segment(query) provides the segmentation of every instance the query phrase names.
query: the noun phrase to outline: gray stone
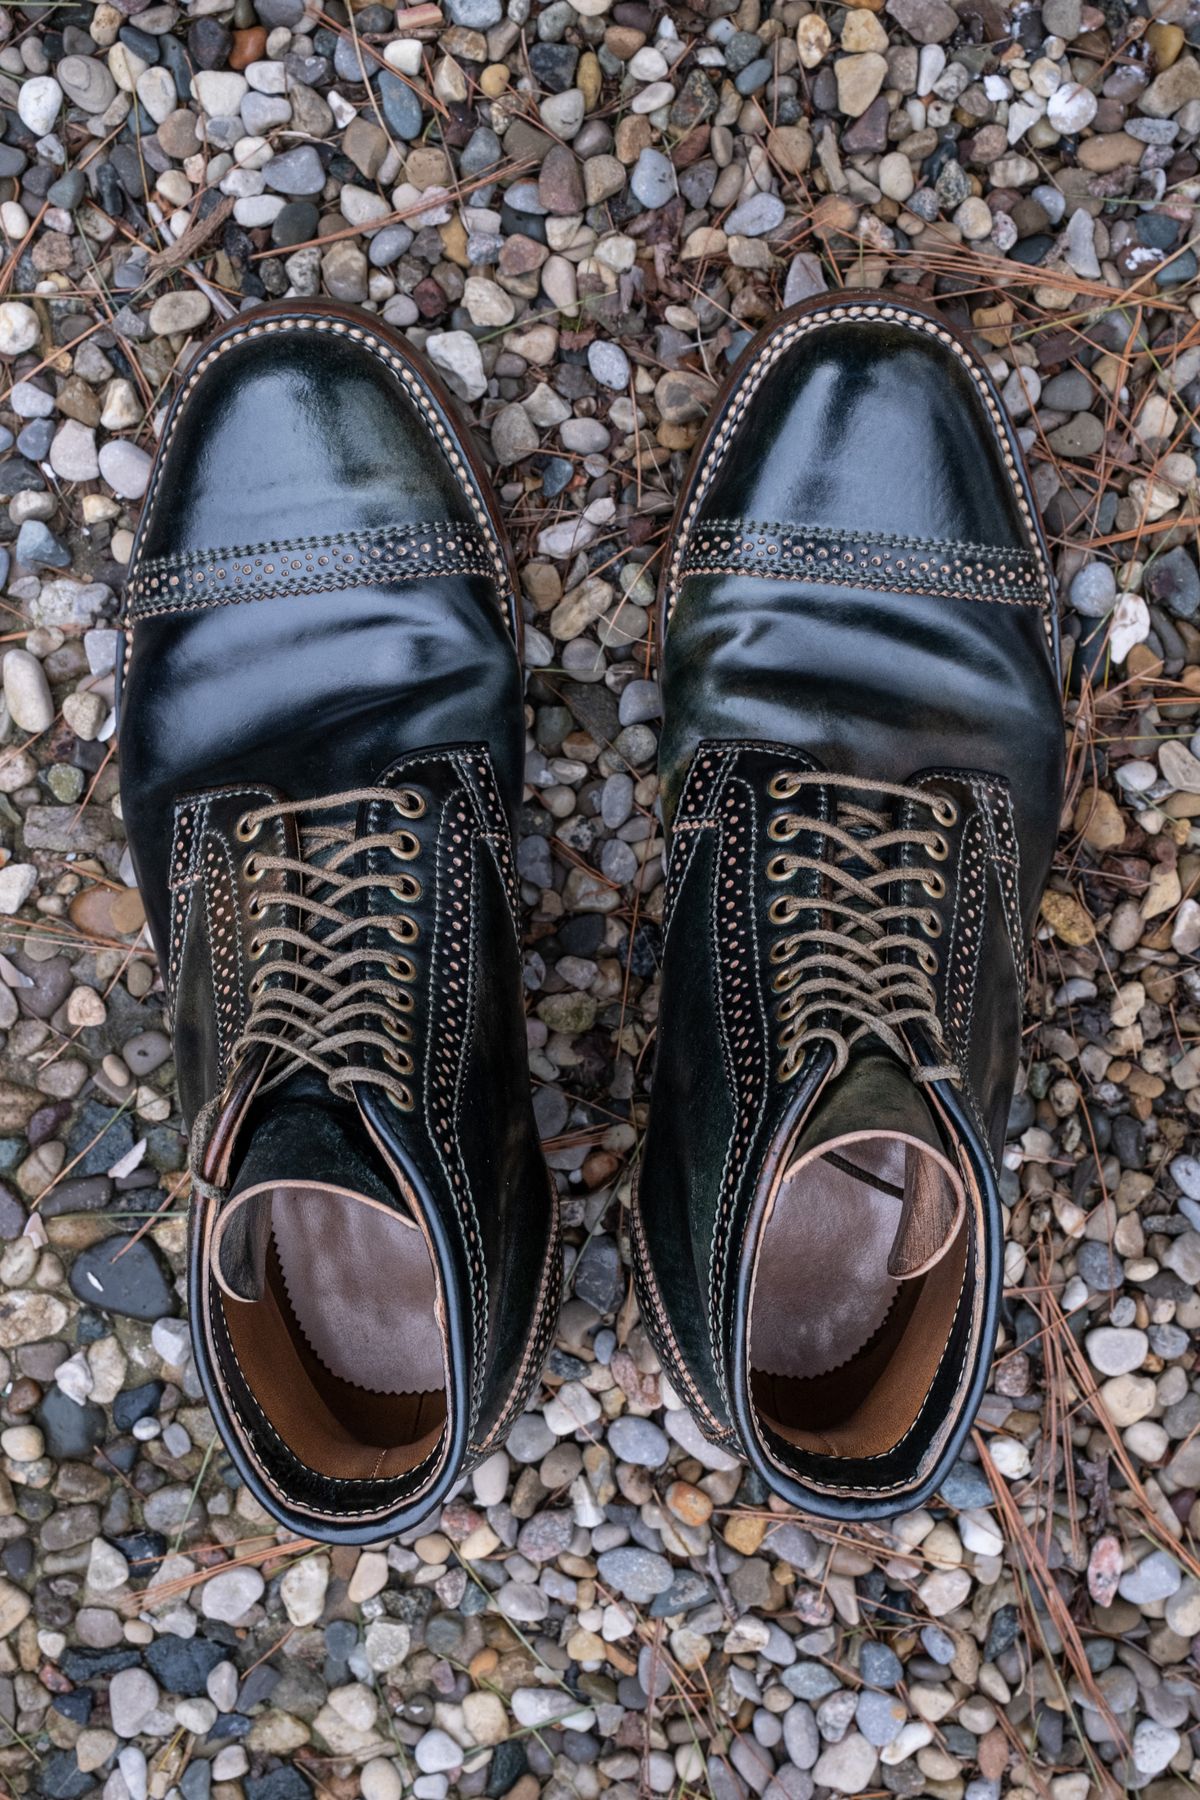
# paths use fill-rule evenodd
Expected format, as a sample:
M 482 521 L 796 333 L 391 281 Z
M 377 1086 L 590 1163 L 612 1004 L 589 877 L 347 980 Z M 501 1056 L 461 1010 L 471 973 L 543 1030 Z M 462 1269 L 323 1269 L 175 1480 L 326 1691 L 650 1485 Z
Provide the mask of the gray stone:
M 431 333 L 426 342 L 427 353 L 445 377 L 452 388 L 461 398 L 470 401 L 480 398 L 488 386 L 478 342 L 467 332 L 460 330 Z
M 379 92 L 380 102 L 388 128 L 402 141 L 411 141 L 420 135 L 423 125 L 423 118 L 420 99 L 411 86 L 399 76 L 384 70 L 379 77 Z
M 138 1666 L 120 1670 L 112 1676 L 109 1686 L 108 1699 L 112 1728 L 118 1737 L 129 1739 L 137 1735 L 159 1703 L 159 1688 L 150 1673 Z
M 1118 1590 L 1121 1597 L 1133 1604 L 1144 1604 L 1167 1599 L 1177 1591 L 1183 1579 L 1178 1563 L 1163 1550 L 1151 1552 L 1121 1577 Z
M 555 1444 L 555 1437 L 539 1414 L 526 1412 L 519 1416 L 509 1435 L 506 1446 L 511 1458 L 520 1463 L 534 1463 L 540 1461 Z
M 26 519 L 21 526 L 14 547 L 14 554 L 17 562 L 27 568 L 45 567 L 68 568 L 71 562 L 71 553 L 41 520 Z
M 620 346 L 605 339 L 595 339 L 588 349 L 588 366 L 593 376 L 601 386 L 617 391 L 627 391 L 630 378 L 630 366 L 628 357 Z
M 888 1690 L 895 1688 L 903 1678 L 903 1666 L 894 1651 L 888 1645 L 868 1640 L 863 1644 L 860 1656 L 859 1671 L 863 1681 L 872 1687 Z
M 499 23 L 503 13 L 502 0 L 446 0 L 447 11 L 455 24 L 471 30 L 484 31 Z
M 866 1688 L 859 1694 L 855 1712 L 856 1726 L 868 1743 L 882 1749 L 896 1740 L 906 1721 L 907 1710 L 903 1702 L 895 1695 Z
M 783 1716 L 783 1742 L 789 1760 L 797 1769 L 808 1770 L 814 1766 L 820 1753 L 820 1740 L 815 1715 L 811 1706 L 804 1699 L 797 1699 Z
M 649 1419 L 626 1414 L 617 1418 L 609 1428 L 608 1443 L 613 1454 L 621 1461 L 645 1468 L 657 1468 L 666 1462 L 670 1448 L 670 1443 L 665 1433 Z
M 735 207 L 726 220 L 724 227 L 728 235 L 737 235 L 753 237 L 768 235 L 781 225 L 785 214 L 784 203 L 777 195 L 761 192 L 752 195 Z
M 101 447 L 98 458 L 100 474 L 119 498 L 138 499 L 145 495 L 153 465 L 152 457 L 132 441 L 115 437 Z
M 667 1558 L 640 1547 L 623 1547 L 604 1552 L 599 1556 L 597 1564 L 600 1579 L 622 1597 L 640 1605 L 646 1605 L 670 1586 L 673 1572 Z
M 648 146 L 642 149 L 630 177 L 630 187 L 640 204 L 650 210 L 659 208 L 672 198 L 676 190 L 675 171 L 668 157 L 659 150 Z
M 512 403 L 502 408 L 493 421 L 491 431 L 492 448 L 501 467 L 512 465 L 533 454 L 539 447 L 539 433 L 522 405 Z
M 325 184 L 325 172 L 318 152 L 312 144 L 300 144 L 274 157 L 265 166 L 262 172 L 265 184 L 275 192 L 290 196 L 307 196 L 320 194 Z
M 115 81 L 104 63 L 94 58 L 80 55 L 69 55 L 62 58 L 56 69 L 57 78 L 71 103 L 90 115 L 103 114 L 116 98 L 117 89 Z
M 1116 603 L 1117 594 L 1115 573 L 1110 564 L 1096 562 L 1087 564 L 1073 577 L 1069 592 L 1071 606 L 1085 618 L 1105 618 Z

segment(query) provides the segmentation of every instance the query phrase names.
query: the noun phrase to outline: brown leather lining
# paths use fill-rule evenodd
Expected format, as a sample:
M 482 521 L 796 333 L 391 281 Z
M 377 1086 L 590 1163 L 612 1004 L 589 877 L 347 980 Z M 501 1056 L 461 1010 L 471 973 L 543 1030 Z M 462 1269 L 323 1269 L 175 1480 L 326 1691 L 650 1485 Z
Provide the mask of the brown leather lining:
M 916 1419 L 944 1353 L 958 1307 L 968 1255 L 968 1233 L 961 1230 L 950 1250 L 928 1273 L 901 1287 L 894 1306 L 878 1332 L 847 1365 L 818 1377 L 796 1380 L 752 1373 L 753 1394 L 767 1424 L 783 1439 L 799 1449 L 849 1458 L 884 1455 L 905 1435 Z M 807 1429 L 789 1421 L 808 1421 Z
M 277 1252 L 272 1241 L 267 1261 L 267 1284 L 262 1300 L 246 1304 L 219 1296 L 233 1348 L 247 1383 L 271 1424 L 295 1456 L 318 1473 L 348 1480 L 400 1476 L 417 1466 L 434 1448 L 446 1422 L 445 1391 L 385 1395 L 341 1379 L 323 1365 L 306 1341 L 288 1301 Z
M 292 1314 L 311 1349 L 328 1371 L 356 1386 L 390 1394 L 440 1390 L 445 1384 L 445 1356 L 440 1331 L 429 1328 L 437 1310 L 437 1290 L 427 1244 L 412 1218 L 369 1197 L 323 1182 L 261 1183 L 242 1192 L 223 1209 L 213 1236 L 213 1274 L 222 1290 L 235 1302 L 253 1302 L 263 1294 L 268 1245 L 273 1241 Z
M 798 1449 L 846 1458 L 885 1455 L 907 1434 L 920 1412 L 953 1327 L 969 1254 L 963 1181 L 945 1154 L 904 1131 L 845 1132 L 820 1142 L 786 1163 L 769 1196 L 756 1248 L 749 1321 L 751 1395 L 771 1430 Z

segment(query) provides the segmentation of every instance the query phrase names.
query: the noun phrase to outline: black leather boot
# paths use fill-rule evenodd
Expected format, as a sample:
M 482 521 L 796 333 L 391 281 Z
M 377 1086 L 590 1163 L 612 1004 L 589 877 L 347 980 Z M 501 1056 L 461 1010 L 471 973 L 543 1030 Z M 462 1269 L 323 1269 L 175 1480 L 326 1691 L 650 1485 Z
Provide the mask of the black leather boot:
M 684 488 L 659 597 L 664 721 L 660 763 L 670 847 L 658 1053 L 634 1230 L 643 1311 L 670 1377 L 708 1435 L 745 1454 L 776 1494 L 815 1513 L 864 1519 L 910 1508 L 934 1492 L 967 1433 L 988 1374 L 1002 1275 L 1003 1219 L 997 1172 L 1017 1067 L 1026 951 L 1053 849 L 1062 797 L 1063 747 L 1052 576 L 1018 447 L 984 367 L 938 318 L 906 301 L 846 295 L 790 311 L 750 346 L 719 399 Z
M 197 356 L 168 416 L 130 571 L 121 728 L 121 795 L 131 848 L 171 1003 L 178 1074 L 194 1169 L 189 1298 L 197 1365 L 225 1444 L 259 1502 L 296 1531 L 333 1541 L 366 1542 L 423 1518 L 470 1463 L 498 1444 L 537 1376 L 560 1298 L 557 1220 L 528 1094 L 511 822 L 522 792 L 524 737 L 516 593 L 487 483 L 436 377 L 375 322 L 342 308 L 284 303 L 235 320 Z

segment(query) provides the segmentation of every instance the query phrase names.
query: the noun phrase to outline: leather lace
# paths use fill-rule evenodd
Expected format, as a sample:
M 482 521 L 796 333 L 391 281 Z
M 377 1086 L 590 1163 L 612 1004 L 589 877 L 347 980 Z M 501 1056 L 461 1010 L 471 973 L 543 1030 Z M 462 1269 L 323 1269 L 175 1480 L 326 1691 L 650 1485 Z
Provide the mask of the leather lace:
M 299 856 L 250 850 L 243 863 L 246 881 L 265 884 L 248 909 L 256 928 L 248 944 L 250 958 L 259 965 L 249 985 L 250 1012 L 232 1054 L 235 1064 L 255 1045 L 268 1051 L 268 1075 L 261 1087 L 269 1090 L 306 1065 L 322 1073 L 334 1095 L 351 1099 L 354 1083 L 365 1083 L 384 1090 L 401 1110 L 413 1110 L 413 1092 L 405 1078 L 414 1074 L 412 1011 L 416 966 L 408 952 L 419 936 L 419 924 L 406 908 L 420 898 L 421 882 L 406 865 L 420 855 L 420 840 L 407 824 L 389 832 L 356 836 L 355 821 L 359 806 L 377 804 L 399 811 L 405 820 L 416 820 L 426 811 L 423 796 L 409 788 L 366 787 L 307 801 L 281 802 L 246 811 L 236 823 L 237 840 L 251 846 L 266 824 L 293 817 L 300 833 Z M 382 914 L 361 910 L 355 896 L 385 887 L 395 896 L 398 908 Z M 398 867 L 385 874 L 344 872 L 372 852 L 387 852 Z M 384 933 L 397 949 L 384 952 L 367 941 L 369 931 Z M 378 1051 L 382 1068 L 363 1059 L 368 1048 Z M 266 917 L 272 905 L 282 910 L 277 922 Z
M 903 883 L 919 883 L 932 900 L 946 894 L 945 880 L 933 864 L 946 859 L 950 848 L 940 828 L 955 824 L 958 809 L 948 797 L 913 787 L 824 772 L 782 771 L 770 777 L 768 793 L 775 800 L 793 800 L 806 790 L 835 790 L 834 813 L 828 820 L 795 810 L 774 814 L 767 829 L 776 844 L 791 844 L 803 834 L 817 840 L 813 855 L 783 849 L 773 853 L 766 868 L 769 882 L 785 884 L 801 873 L 817 877 L 817 895 L 783 894 L 772 900 L 768 915 L 775 925 L 790 925 L 804 913 L 818 913 L 820 922 L 777 940 L 771 949 L 781 1057 L 777 1076 L 786 1082 L 798 1072 L 810 1044 L 824 1039 L 834 1047 L 836 1076 L 846 1064 L 853 1044 L 872 1034 L 909 1065 L 915 1082 L 961 1081 L 960 1067 L 949 1059 L 934 1067 L 920 1067 L 902 1029 L 907 1025 L 922 1027 L 942 1056 L 945 1050 L 934 982 L 940 963 L 927 940 L 941 936 L 941 918 L 933 908 L 891 901 L 888 890 Z M 906 803 L 933 815 L 929 828 L 893 825 L 896 803 Z M 921 850 L 925 864 L 900 864 L 893 853 L 902 846 Z M 884 811 L 862 804 L 864 793 L 892 804 Z

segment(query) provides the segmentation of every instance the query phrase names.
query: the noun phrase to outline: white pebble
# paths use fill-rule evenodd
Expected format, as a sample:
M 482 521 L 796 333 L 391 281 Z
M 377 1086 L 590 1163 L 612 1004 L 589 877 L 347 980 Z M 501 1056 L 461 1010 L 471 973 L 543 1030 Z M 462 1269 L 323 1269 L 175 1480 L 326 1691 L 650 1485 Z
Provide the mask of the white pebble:
M 63 91 L 55 77 L 44 75 L 34 77 L 22 83 L 18 94 L 17 109 L 20 119 L 36 138 L 44 137 L 53 129 L 63 102 Z

